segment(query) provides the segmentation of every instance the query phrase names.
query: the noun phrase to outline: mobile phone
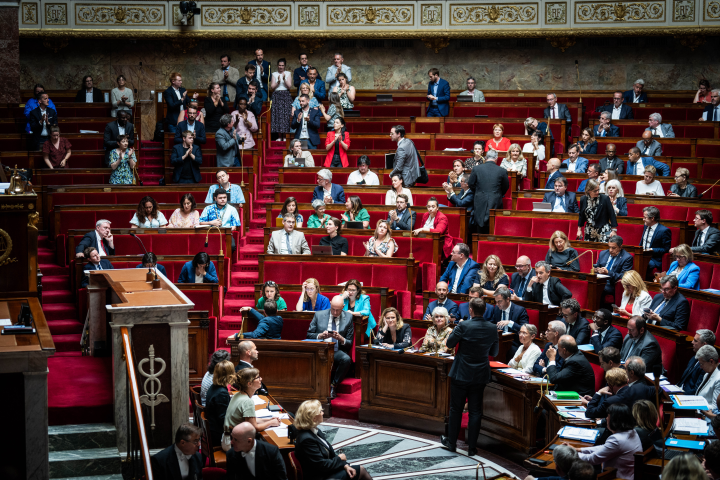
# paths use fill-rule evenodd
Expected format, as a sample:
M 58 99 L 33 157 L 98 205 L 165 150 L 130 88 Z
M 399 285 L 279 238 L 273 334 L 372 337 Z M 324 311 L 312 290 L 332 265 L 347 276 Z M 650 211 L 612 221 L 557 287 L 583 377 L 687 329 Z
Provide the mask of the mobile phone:
M 569 406 L 564 409 L 566 411 L 576 410 L 580 410 L 582 408 L 578 406 Z
M 548 461 L 535 458 L 528 458 L 527 460 L 531 462 L 540 466 L 546 466 L 550 464 L 550 462 Z
M 652 312 L 650 308 L 645 307 L 644 309 L 643 307 L 643 312 L 647 314 L 647 313 L 651 313 Z
M 616 304 L 612 304 L 611 307 L 614 309 L 619 309 L 619 308 Z

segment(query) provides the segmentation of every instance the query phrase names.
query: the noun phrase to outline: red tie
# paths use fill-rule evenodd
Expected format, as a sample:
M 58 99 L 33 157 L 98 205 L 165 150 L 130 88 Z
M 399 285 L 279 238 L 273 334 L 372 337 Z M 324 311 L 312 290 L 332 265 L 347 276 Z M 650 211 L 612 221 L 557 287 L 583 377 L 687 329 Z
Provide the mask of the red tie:
M 102 239 L 100 239 L 99 244 L 100 251 L 103 255 L 107 255 L 105 251 Z

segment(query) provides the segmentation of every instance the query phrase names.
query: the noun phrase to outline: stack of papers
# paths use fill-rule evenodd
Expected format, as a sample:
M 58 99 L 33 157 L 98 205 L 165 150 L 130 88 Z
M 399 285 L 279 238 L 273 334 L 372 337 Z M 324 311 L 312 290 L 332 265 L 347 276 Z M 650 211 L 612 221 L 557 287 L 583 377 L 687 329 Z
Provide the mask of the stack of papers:
M 263 400 L 256 395 L 255 394 L 252 398 L 254 405 L 264 405 L 268 403 L 264 400 Z
M 669 384 L 669 382 L 665 385 L 661 385 L 661 387 L 665 392 L 670 393 L 683 393 L 684 391 L 683 389 L 675 385 Z
M 585 412 L 577 411 L 569 412 L 571 411 L 562 411 L 564 412 L 559 412 L 559 415 L 564 418 L 571 420 L 590 420 L 585 416 Z
M 693 395 L 670 395 L 670 398 L 673 402 L 673 407 L 676 409 L 687 409 L 694 410 L 692 409 L 703 410 L 709 410 L 708 404 L 705 398 L 701 396 Z
M 674 425 L 675 433 L 679 435 L 679 431 L 686 432 L 690 435 L 708 435 L 708 425 L 705 420 L 701 419 L 693 418 L 675 418 Z
M 272 427 L 266 428 L 266 431 L 273 431 L 279 437 L 284 438 L 288 437 L 288 425 L 282 424 L 278 427 Z
M 651 372 L 645 374 L 646 378 L 647 378 L 651 381 L 654 382 L 655 378 L 653 373 Z M 663 380 L 667 380 L 667 378 L 665 375 L 661 375 L 660 379 L 661 381 L 661 385 Z
M 576 427 L 564 426 L 557 434 L 562 438 L 572 439 L 590 443 L 594 443 L 599 433 L 599 430 Z
M 572 405 L 580 405 L 582 404 L 582 400 L 578 398 L 579 399 L 574 400 L 564 399 L 558 399 L 556 392 L 552 391 L 550 393 L 546 394 L 546 396 L 550 401 L 555 402 L 561 402 Z
M 558 411 L 562 412 L 565 411 L 584 412 L 586 411 L 586 407 L 582 406 L 558 406 Z

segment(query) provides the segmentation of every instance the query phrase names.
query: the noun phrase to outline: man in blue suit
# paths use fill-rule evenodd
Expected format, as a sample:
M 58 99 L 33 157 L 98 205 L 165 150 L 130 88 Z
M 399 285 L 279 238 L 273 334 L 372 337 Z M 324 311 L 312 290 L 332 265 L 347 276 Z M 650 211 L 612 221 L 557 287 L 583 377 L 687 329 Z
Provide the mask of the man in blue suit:
M 715 89 L 711 91 L 711 103 L 705 106 L 702 116 L 699 120 L 704 121 L 720 121 L 720 89 Z
M 197 116 L 197 107 L 190 105 L 187 109 L 187 113 L 188 119 L 178 123 L 176 133 L 175 131 L 174 143 L 175 145 L 184 143 L 182 134 L 184 131 L 188 131 L 192 132 L 194 140 L 193 144 L 199 144 L 203 145 L 206 144 L 206 132 L 204 124 L 196 120 Z
M 644 168 L 651 164 L 656 170 L 659 176 L 670 176 L 670 168 L 667 164 L 655 160 L 651 157 L 642 157 L 640 149 L 637 147 L 632 147 L 627 155 L 629 159 L 626 166 L 626 173 L 629 175 L 644 175 Z
M 470 249 L 468 245 L 463 243 L 458 243 L 453 248 L 451 255 L 451 259 L 446 270 L 439 280 L 447 283 L 451 293 L 467 293 L 477 277 L 477 273 L 480 266 L 477 262 L 469 258 L 470 253 Z
M 643 91 L 644 85 L 644 80 L 638 79 L 634 84 L 633 89 L 623 92 L 623 100 L 625 104 L 642 103 L 648 103 L 647 94 Z
M 561 176 L 555 180 L 554 191 L 545 193 L 543 198 L 543 202 L 550 203 L 552 212 L 578 213 L 579 211 L 575 192 L 567 192 L 567 179 Z
M 268 98 L 268 84 L 270 73 L 270 63 L 264 59 L 264 53 L 262 49 L 257 49 L 255 52 L 255 58 L 247 63 L 257 67 L 253 78 L 259 81 L 264 92 L 265 98 Z
M 633 256 L 622 248 L 623 240 L 621 236 L 616 235 L 609 237 L 608 244 L 608 249 L 599 253 L 597 263 L 593 265 L 597 274 L 608 275 L 608 278 L 604 290 L 605 295 L 615 296 L 615 285 L 623 276 L 626 272 L 633 269 Z
M 302 83 L 308 83 L 311 87 L 314 96 L 318 101 L 322 101 L 327 98 L 326 87 L 325 82 L 318 78 L 318 72 L 315 67 L 311 67 L 308 71 L 308 79 L 301 82 Z
M 247 64 L 245 67 L 245 76 L 240 78 L 236 84 L 236 92 L 235 107 L 237 110 L 237 104 L 239 97 L 243 96 L 247 98 L 253 96 L 249 90 L 254 81 L 256 85 L 256 92 L 259 99 L 263 102 L 267 100 L 267 92 L 262 87 L 259 81 L 255 77 L 256 67 L 252 64 Z
M 317 172 L 317 182 L 318 186 L 314 189 L 312 201 L 318 199 L 323 200 L 326 204 L 339 203 L 344 204 L 346 200 L 344 190 L 341 185 L 332 183 L 332 172 L 327 169 L 322 169 Z
M 579 157 L 580 150 L 578 144 L 572 144 L 568 149 L 568 158 L 562 161 L 562 166 L 567 167 L 567 172 L 574 173 L 586 173 L 589 162 L 585 157 Z
M 293 84 L 295 88 L 299 88 L 300 83 L 308 78 L 308 73 L 311 67 L 309 65 L 307 52 L 300 52 L 298 57 L 300 62 L 300 67 L 296 68 L 293 73 Z
M 440 307 L 447 309 L 449 315 L 452 317 L 453 321 L 458 320 L 460 317 L 458 306 L 455 302 L 447 298 L 448 293 L 448 283 L 441 281 L 436 284 L 435 292 L 438 298 L 429 303 L 423 319 L 425 320 L 432 321 L 432 313 L 435 308 Z
M 660 223 L 660 212 L 658 208 L 654 206 L 648 206 L 643 209 L 643 215 L 644 227 L 640 246 L 646 251 L 652 250 L 652 257 L 649 262 L 648 268 L 646 274 L 646 280 L 651 281 L 654 279 L 653 270 L 657 268 L 658 270 L 662 270 L 662 259 L 664 254 L 668 253 L 671 247 L 672 238 L 671 231 Z
M 89 262 L 83 267 L 83 271 L 98 270 L 109 270 L 114 268 L 110 261 L 101 257 L 95 247 L 88 247 L 83 252 L 85 257 Z M 81 281 L 80 289 L 88 286 L 89 282 L 89 275 L 84 275 Z
M 579 184 L 578 188 L 578 192 L 585 192 L 586 187 L 588 180 L 593 180 L 597 181 L 600 175 L 601 167 L 597 162 L 588 166 L 587 173 L 588 178 L 584 180 Z
M 460 321 L 465 320 L 471 318 L 469 314 L 469 303 L 470 299 L 474 298 L 478 298 L 482 297 L 482 287 L 478 286 L 474 286 L 469 289 L 468 294 L 468 302 L 461 303 L 458 305 L 459 317 L 458 317 Z M 493 316 L 493 312 L 496 307 L 492 304 L 486 303 L 486 309 L 483 318 L 487 321 L 491 321 Z
M 320 143 L 320 139 L 318 131 L 320 127 L 322 115 L 318 108 L 309 108 L 309 96 L 303 93 L 299 99 L 301 109 L 294 115 L 291 127 L 295 130 L 295 139 L 303 140 L 307 140 L 308 144 L 308 149 L 315 149 Z
M 623 92 L 619 91 L 615 91 L 613 97 L 613 105 L 606 105 L 596 108 L 596 112 L 605 112 L 609 113 L 611 119 L 634 119 L 632 107 L 624 102 Z
M 164 100 L 167 105 L 167 111 L 165 121 L 167 127 L 167 131 L 175 133 L 177 129 L 177 123 L 181 108 L 187 108 L 188 102 L 187 93 L 185 88 L 182 88 L 182 77 L 177 73 L 172 74 L 170 79 L 171 85 L 163 94 Z
M 652 324 L 678 331 L 682 331 L 686 330 L 690 314 L 690 306 L 688 301 L 678 290 L 679 283 L 676 276 L 666 275 L 660 279 L 661 291 L 662 295 L 656 295 L 653 299 L 650 306 L 651 313 L 646 314 L 647 321 Z
M 433 68 L 428 71 L 430 81 L 428 85 L 427 97 L 430 102 L 426 115 L 428 117 L 444 117 L 448 116 L 449 112 L 450 88 L 449 83 L 445 80 L 440 78 L 440 74 L 438 68 Z
M 264 306 L 265 317 L 252 307 L 242 307 L 240 311 L 247 311 L 249 316 L 259 323 L 254 331 L 244 333 L 242 338 L 249 339 L 281 339 L 281 334 L 283 326 L 283 318 L 277 315 L 277 306 L 275 300 L 266 300 Z M 238 339 L 239 332 L 229 338 Z
M 519 305 L 514 304 L 511 300 L 512 294 L 509 288 L 505 286 L 499 286 L 494 293 L 495 303 L 496 308 L 494 309 L 491 323 L 496 324 L 499 332 L 506 333 L 519 333 L 521 327 L 529 322 L 529 316 L 526 309 Z M 513 340 L 512 346 L 508 352 L 509 359 L 511 358 L 520 346 L 519 336 Z
M 512 274 L 510 284 L 511 288 L 514 293 L 511 299 L 515 301 L 523 300 L 523 298 L 527 293 L 526 289 L 529 282 L 536 274 L 529 257 L 522 255 L 516 261 L 516 272 Z M 520 296 L 516 294 L 520 292 Z
M 680 380 L 677 384 L 678 387 L 682 388 L 685 393 L 689 395 L 694 395 L 699 387 L 705 373 L 695 356 L 697 352 L 702 346 L 707 345 L 713 346 L 715 342 L 715 335 L 711 330 L 705 329 L 697 330 L 692 342 L 693 353 L 686 368 L 683 373 Z
M 623 339 L 622 335 L 618 329 L 612 325 L 612 313 L 608 310 L 604 308 L 597 310 L 593 318 L 593 323 L 590 324 L 591 333 L 590 340 L 590 344 L 594 347 L 594 351 L 598 353 L 607 347 L 612 347 L 618 350 L 622 347 Z
M 561 161 L 557 158 L 551 158 L 547 163 L 547 181 L 544 189 L 554 189 L 554 185 L 558 178 L 563 177 L 559 170 L 561 165 Z
M 599 119 L 599 123 L 593 127 L 593 133 L 596 138 L 601 137 L 619 137 L 620 135 L 619 128 L 611 124 L 611 114 L 607 112 L 602 112 Z

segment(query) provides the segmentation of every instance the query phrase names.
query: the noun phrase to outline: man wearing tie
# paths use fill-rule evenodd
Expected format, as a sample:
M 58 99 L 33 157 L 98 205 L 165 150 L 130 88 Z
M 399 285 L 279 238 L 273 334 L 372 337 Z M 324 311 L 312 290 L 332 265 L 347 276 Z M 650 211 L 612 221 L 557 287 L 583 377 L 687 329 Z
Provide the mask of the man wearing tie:
M 295 225 L 296 219 L 293 213 L 287 213 L 283 218 L 283 230 L 274 231 L 271 235 L 271 238 L 268 245 L 267 254 L 294 255 L 310 255 L 311 252 L 303 232 L 295 231 Z
M 652 371 L 655 365 L 662 365 L 662 352 L 659 344 L 653 335 L 646 328 L 646 322 L 644 318 L 639 316 L 632 316 L 627 323 L 628 333 L 625 338 L 620 352 L 621 362 L 627 361 L 630 356 L 640 356 L 644 361 L 648 370 Z
M 554 185 L 554 191 L 545 193 L 543 198 L 543 202 L 550 203 L 552 212 L 575 213 L 579 213 L 579 211 L 575 192 L 567 192 L 567 178 L 560 176 L 562 177 L 557 178 Z
M 607 112 L 613 120 L 633 119 L 634 117 L 632 108 L 628 104 L 624 103 L 623 92 L 617 90 L 613 95 L 613 105 L 605 105 L 597 108 L 595 112 Z
M 437 307 L 441 307 L 446 308 L 449 314 L 454 320 L 458 320 L 459 314 L 458 305 L 453 301 L 447 298 L 448 292 L 448 284 L 442 281 L 437 283 L 435 291 L 438 298 L 434 301 L 430 302 L 424 316 L 424 320 L 432 321 L 432 312 Z
M 689 321 L 690 309 L 689 302 L 678 290 L 679 283 L 676 276 L 666 275 L 660 281 L 661 291 L 662 295 L 656 295 L 653 299 L 650 308 L 651 311 L 645 315 L 648 323 L 674 330 L 681 331 L 685 330 Z
M 548 107 L 544 109 L 544 119 L 564 119 L 568 125 L 572 122 L 571 115 L 568 108 L 565 104 L 557 104 L 557 95 L 554 93 L 547 93 L 547 101 Z
M 270 63 L 264 60 L 264 53 L 262 49 L 257 49 L 255 52 L 255 59 L 248 62 L 256 67 L 255 73 L 253 78 L 259 81 L 261 88 L 264 92 L 264 98 L 268 99 L 268 83 L 270 75 Z
M 621 236 L 616 235 L 609 237 L 608 244 L 608 249 L 599 253 L 598 257 L 598 261 L 594 266 L 596 273 L 609 276 L 604 289 L 604 295 L 615 297 L 615 285 L 620 280 L 626 272 L 633 269 L 633 256 L 622 248 L 623 240 Z
M 678 387 L 682 388 L 685 393 L 689 395 L 694 395 L 699 386 L 704 374 L 703 370 L 695 356 L 700 348 L 706 345 L 713 346 L 716 338 L 713 332 L 707 329 L 699 329 L 696 333 L 692 341 L 693 355 L 690 359 L 687 366 L 682 375 L 681 379 L 677 384 Z
M 308 56 L 306 52 L 301 52 L 299 55 L 300 67 L 296 68 L 293 73 L 293 83 L 296 88 L 299 88 L 300 83 L 308 78 L 308 71 L 310 67 L 308 63 Z
M 591 334 L 589 343 L 594 347 L 594 351 L 598 353 L 608 347 L 613 347 L 617 353 L 622 345 L 623 339 L 622 335 L 618 329 L 612 325 L 613 315 L 609 310 L 603 308 L 598 310 L 593 317 L 593 323 L 589 324 L 591 330 Z
M 93 247 L 97 249 L 100 256 L 115 255 L 114 240 L 111 229 L 111 222 L 105 219 L 101 219 L 96 222 L 95 230 L 84 235 L 84 236 L 76 248 L 76 258 L 84 258 L 85 256 L 84 252 L 86 248 Z
M 718 255 L 720 250 L 720 230 L 710 226 L 713 221 L 713 216 L 711 211 L 703 209 L 696 212 L 694 220 L 694 224 L 697 229 L 692 244 L 691 249 L 694 253 L 698 253 L 714 255 Z M 671 255 L 675 249 L 671 249 L 670 251 Z
M 191 424 L 183 424 L 178 429 L 175 435 L 175 443 L 151 457 L 152 471 L 155 479 L 167 480 L 171 479 L 194 480 L 202 480 L 202 470 L 205 463 L 202 455 L 198 450 L 202 429 Z
M 676 138 L 671 124 L 662 124 L 662 116 L 658 113 L 654 113 L 649 115 L 649 126 L 646 130 L 650 130 L 653 136 L 657 136 L 663 138 Z
M 698 120 L 705 121 L 720 121 L 720 89 L 715 89 L 711 91 L 711 103 L 705 106 L 702 117 Z
M 463 243 L 458 243 L 453 248 L 451 255 L 451 259 L 446 270 L 440 278 L 440 282 L 446 282 L 450 288 L 450 293 L 467 293 L 477 275 L 480 264 L 469 258 L 470 252 L 469 246 Z
M 532 267 L 531 260 L 526 256 L 520 256 L 516 262 L 516 272 L 511 275 L 511 288 L 514 292 L 511 298 L 514 301 L 518 301 L 523 300 L 523 298 L 526 294 L 526 288 L 531 278 L 536 277 L 536 272 Z
M 599 160 L 599 164 L 601 168 L 601 172 L 604 173 L 607 169 L 615 170 L 617 174 L 622 174 L 624 170 L 624 166 L 622 158 L 616 155 L 616 144 L 606 144 L 606 157 Z
M 496 325 L 499 333 L 519 333 L 522 326 L 529 323 L 529 316 L 526 309 L 519 305 L 514 304 L 511 300 L 512 296 L 510 289 L 501 284 L 494 293 L 494 297 L 496 302 L 491 322 Z M 519 337 L 516 336 L 508 353 L 510 359 L 520 346 Z
M 605 111 L 600 114 L 599 123 L 595 125 L 593 133 L 595 137 L 619 137 L 620 135 L 619 128 L 611 124 L 611 114 Z
M 649 130 L 645 130 L 642 135 L 642 139 L 638 141 L 636 146 L 641 150 L 641 154 L 648 157 L 662 156 L 662 145 L 658 141 L 653 138 L 653 133 Z
M 227 474 L 226 478 L 230 480 L 241 479 L 287 480 L 285 465 L 279 450 L 276 446 L 264 441 L 257 441 L 255 437 L 257 432 L 250 422 L 242 422 L 233 428 L 231 434 L 231 448 L 226 453 L 226 466 Z
M 651 164 L 656 170 L 659 176 L 670 176 L 670 169 L 668 165 L 662 162 L 657 161 L 650 157 L 645 157 L 641 155 L 641 149 L 637 147 L 633 147 L 629 150 L 628 157 L 628 161 L 626 167 L 626 173 L 629 175 L 644 175 L 644 168 Z
M 84 267 L 84 271 L 97 270 L 108 270 L 114 268 L 110 261 L 101 257 L 95 247 L 87 247 L 84 251 L 84 256 L 90 262 Z M 81 282 L 80 288 L 86 288 L 89 282 L 89 276 L 85 273 Z
M 640 246 L 646 251 L 652 251 L 652 257 L 649 262 L 646 274 L 646 279 L 650 279 L 654 278 L 653 273 L 654 269 L 662 270 L 662 258 L 664 254 L 669 252 L 672 238 L 671 231 L 666 227 L 659 223 L 660 219 L 660 212 L 658 208 L 654 206 L 650 206 L 643 209 L 643 215 L 644 227 Z

